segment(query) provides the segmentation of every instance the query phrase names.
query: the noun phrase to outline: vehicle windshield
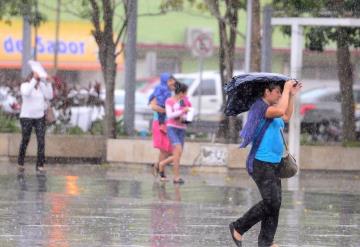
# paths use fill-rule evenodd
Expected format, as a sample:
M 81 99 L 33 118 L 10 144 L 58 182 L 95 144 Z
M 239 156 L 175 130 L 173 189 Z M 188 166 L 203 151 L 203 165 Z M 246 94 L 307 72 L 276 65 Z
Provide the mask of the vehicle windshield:
M 148 104 L 146 95 L 141 93 L 136 93 L 135 96 L 136 107 L 144 107 Z M 119 94 L 115 94 L 115 100 L 114 100 L 116 105 L 124 105 L 125 98 L 125 94 L 123 93 L 117 93 Z
M 316 89 L 311 89 L 302 93 L 301 96 L 301 100 L 303 101 L 315 99 L 320 97 L 328 93 L 328 91 L 323 88 L 318 88 Z
M 194 78 L 182 77 L 177 77 L 176 79 L 180 81 L 182 83 L 187 84 L 185 85 L 190 86 L 195 80 Z

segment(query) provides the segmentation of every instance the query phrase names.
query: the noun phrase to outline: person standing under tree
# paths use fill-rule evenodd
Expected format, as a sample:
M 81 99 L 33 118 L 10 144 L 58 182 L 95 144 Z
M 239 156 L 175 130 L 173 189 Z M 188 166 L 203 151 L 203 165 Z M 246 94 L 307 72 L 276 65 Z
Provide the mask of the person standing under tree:
M 284 128 L 284 121 L 288 122 L 292 116 L 294 103 L 294 96 L 299 92 L 302 85 L 293 80 L 290 80 L 285 83 L 282 93 L 280 85 L 271 83 L 267 84 L 262 96 L 250 108 L 247 121 L 240 135 L 244 139 L 239 147 L 245 147 L 252 142 L 252 148 L 247 159 L 247 169 L 250 175 L 255 182 L 263 199 L 251 208 L 240 218 L 233 222 L 229 226 L 231 235 L 236 245 L 241 246 L 243 235 L 247 231 L 258 222 L 261 222 L 261 229 L 258 238 L 258 246 L 265 247 L 275 247 L 279 246 L 273 243 L 278 224 L 278 220 L 281 203 L 281 181 L 278 175 L 278 168 L 281 161 L 284 150 L 284 145 L 280 130 Z
M 21 84 L 20 90 L 22 98 L 22 102 L 20 116 L 20 120 L 22 135 L 18 158 L 18 169 L 20 172 L 24 171 L 24 161 L 27 148 L 31 136 L 32 128 L 35 128 L 35 130 L 37 141 L 37 154 L 36 171 L 44 171 L 45 155 L 45 133 L 46 129 L 45 118 L 45 112 L 48 106 L 46 102 L 53 98 L 53 91 L 52 86 L 48 79 L 42 80 L 36 72 L 32 72 L 28 77 L 26 81 Z

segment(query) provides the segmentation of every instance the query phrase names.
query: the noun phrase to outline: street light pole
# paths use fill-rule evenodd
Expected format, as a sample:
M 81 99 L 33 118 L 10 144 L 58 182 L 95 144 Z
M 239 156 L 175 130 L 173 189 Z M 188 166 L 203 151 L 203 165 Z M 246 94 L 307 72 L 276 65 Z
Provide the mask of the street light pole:
M 55 42 L 54 57 L 53 74 L 56 75 L 58 70 L 58 58 L 59 36 L 60 22 L 61 4 L 61 0 L 57 0 L 56 17 L 55 35 Z
M 28 6 L 24 4 L 23 9 L 23 14 L 24 12 L 23 19 L 23 27 L 22 48 L 23 46 L 22 53 L 22 61 L 21 76 L 24 78 L 29 74 L 31 70 L 29 64 L 28 66 L 28 62 L 31 58 L 31 28 L 30 21 L 29 8 Z
M 245 55 L 245 61 L 244 72 L 246 73 L 250 72 L 251 56 L 251 52 L 252 26 L 252 0 L 247 0 L 247 15 L 246 34 Z

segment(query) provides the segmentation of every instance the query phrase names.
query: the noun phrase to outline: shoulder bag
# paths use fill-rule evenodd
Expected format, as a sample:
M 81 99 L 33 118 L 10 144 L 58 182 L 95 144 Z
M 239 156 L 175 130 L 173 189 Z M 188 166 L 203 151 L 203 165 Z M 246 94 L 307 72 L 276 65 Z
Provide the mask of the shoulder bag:
M 288 178 L 292 177 L 296 174 L 298 170 L 298 166 L 295 159 L 289 152 L 286 140 L 285 141 L 284 135 L 282 129 L 280 129 L 281 135 L 285 146 L 286 152 L 285 156 L 282 159 L 279 166 L 279 177 L 282 178 Z

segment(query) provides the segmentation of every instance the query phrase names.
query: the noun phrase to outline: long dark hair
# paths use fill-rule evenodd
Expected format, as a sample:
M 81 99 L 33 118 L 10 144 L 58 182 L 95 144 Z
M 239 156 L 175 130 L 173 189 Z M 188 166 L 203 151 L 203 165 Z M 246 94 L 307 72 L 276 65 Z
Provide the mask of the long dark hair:
M 184 93 L 186 93 L 188 89 L 188 86 L 186 84 L 178 82 L 176 82 L 175 85 L 175 94 Z

